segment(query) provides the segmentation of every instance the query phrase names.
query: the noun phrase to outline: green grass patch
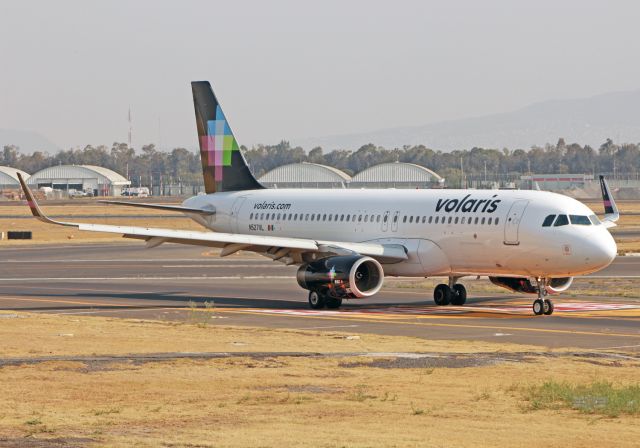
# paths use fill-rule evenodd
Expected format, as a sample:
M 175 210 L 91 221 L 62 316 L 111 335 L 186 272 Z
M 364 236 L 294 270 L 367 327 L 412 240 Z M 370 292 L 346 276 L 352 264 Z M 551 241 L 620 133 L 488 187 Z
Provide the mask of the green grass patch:
M 548 381 L 539 386 L 532 386 L 526 389 L 525 398 L 529 404 L 529 410 L 552 409 L 572 409 L 587 414 L 601 414 L 610 417 L 616 417 L 622 414 L 633 415 L 640 415 L 640 385 L 615 387 L 612 383 L 605 381 L 598 381 L 585 385 L 574 385 L 564 382 Z

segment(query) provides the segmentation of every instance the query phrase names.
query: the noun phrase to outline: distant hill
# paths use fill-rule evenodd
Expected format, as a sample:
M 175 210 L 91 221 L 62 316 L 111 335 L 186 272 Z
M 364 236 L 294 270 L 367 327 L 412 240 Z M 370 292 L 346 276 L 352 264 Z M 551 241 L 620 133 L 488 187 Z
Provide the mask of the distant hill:
M 21 153 L 31 153 L 37 150 L 49 153 L 56 153 L 59 149 L 57 146 L 45 137 L 37 132 L 21 130 L 0 129 L 0 151 L 6 145 L 15 145 L 19 147 Z
M 423 144 L 428 147 L 445 151 L 477 147 L 492 148 L 527 149 L 534 145 L 556 142 L 562 136 L 568 143 L 575 142 L 597 147 L 609 137 L 617 142 L 640 142 L 640 89 L 635 91 L 608 93 L 588 98 L 544 101 L 512 112 L 434 123 L 421 126 L 392 128 L 356 134 L 337 135 L 315 138 L 294 139 L 292 143 L 308 149 L 320 145 L 326 150 L 343 149 L 356 149 L 364 144 L 371 143 L 388 148 L 400 147 L 404 145 Z

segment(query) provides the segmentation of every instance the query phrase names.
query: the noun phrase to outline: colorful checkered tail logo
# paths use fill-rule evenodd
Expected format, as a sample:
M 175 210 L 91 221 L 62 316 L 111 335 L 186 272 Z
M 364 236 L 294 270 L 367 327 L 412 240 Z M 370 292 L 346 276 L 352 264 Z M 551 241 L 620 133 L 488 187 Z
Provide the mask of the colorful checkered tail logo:
M 191 82 L 193 95 L 205 189 L 206 193 L 259 189 L 263 188 L 257 181 L 251 172 L 242 153 L 224 114 L 214 94 L 209 82 L 205 81 Z

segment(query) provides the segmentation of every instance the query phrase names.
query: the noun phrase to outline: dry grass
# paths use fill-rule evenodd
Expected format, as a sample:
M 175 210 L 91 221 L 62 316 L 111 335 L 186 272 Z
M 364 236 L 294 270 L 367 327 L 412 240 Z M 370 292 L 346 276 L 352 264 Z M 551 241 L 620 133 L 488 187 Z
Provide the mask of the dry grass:
M 623 361 L 608 365 L 563 358 L 458 369 L 440 368 L 385 369 L 363 366 L 347 367 L 349 361 L 363 362 L 362 358 L 265 358 L 240 357 L 205 361 L 185 360 L 139 364 L 122 362 L 91 369 L 79 362 L 56 362 L 0 368 L 0 436 L 17 441 L 24 437 L 77 440 L 92 439 L 100 446 L 243 446 L 359 447 L 414 446 L 499 447 L 637 446 L 640 430 L 636 416 L 585 415 L 578 410 L 559 408 L 532 410 L 532 388 L 546 380 L 569 385 L 591 384 L 595 380 L 615 378 L 615 388 L 637 385 L 637 365 Z M 13 344 L 9 354 L 30 356 L 41 353 L 97 353 L 146 350 L 230 350 L 230 341 L 242 341 L 250 345 L 233 347 L 233 350 L 281 350 L 296 349 L 332 351 L 454 348 L 458 350 L 498 349 L 500 345 L 419 341 L 408 338 L 364 336 L 359 340 L 348 340 L 337 334 L 246 329 L 230 329 L 102 319 L 27 315 L 25 319 L 2 319 L 0 338 Z M 60 332 L 75 332 L 73 337 L 59 337 Z M 8 355 L 3 344 L 3 358 Z

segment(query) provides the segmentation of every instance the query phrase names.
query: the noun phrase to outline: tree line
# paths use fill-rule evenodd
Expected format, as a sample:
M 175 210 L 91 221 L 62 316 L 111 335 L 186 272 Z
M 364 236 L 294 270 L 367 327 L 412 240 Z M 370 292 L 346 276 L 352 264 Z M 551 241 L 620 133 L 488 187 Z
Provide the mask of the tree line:
M 517 176 L 528 173 L 549 174 L 576 173 L 600 173 L 637 174 L 640 170 L 640 144 L 629 143 L 618 144 L 608 139 L 596 149 L 575 143 L 567 144 L 561 137 L 555 145 L 534 146 L 528 150 L 491 149 L 475 147 L 471 149 L 443 152 L 420 145 L 389 149 L 370 144 L 364 145 L 356 150 L 336 150 L 325 153 L 321 147 L 312 148 L 309 152 L 299 146 L 291 146 L 289 142 L 284 140 L 275 145 L 258 145 L 251 148 L 241 147 L 254 173 L 258 177 L 275 168 L 290 163 L 309 162 L 332 166 L 352 175 L 374 165 L 387 162 L 404 162 L 417 164 L 433 170 L 451 182 L 460 179 L 461 175 L 478 177 Z M 184 148 L 176 148 L 169 152 L 157 150 L 154 144 L 144 145 L 138 152 L 124 143 L 116 142 L 110 147 L 89 145 L 81 149 L 63 150 L 55 154 L 49 154 L 38 151 L 28 154 L 21 153 L 17 147 L 12 145 L 5 145 L 0 156 L 0 165 L 15 167 L 31 174 L 46 167 L 69 164 L 102 166 L 113 170 L 132 180 L 134 185 L 145 185 L 163 183 L 201 184 L 201 167 L 199 154 Z

